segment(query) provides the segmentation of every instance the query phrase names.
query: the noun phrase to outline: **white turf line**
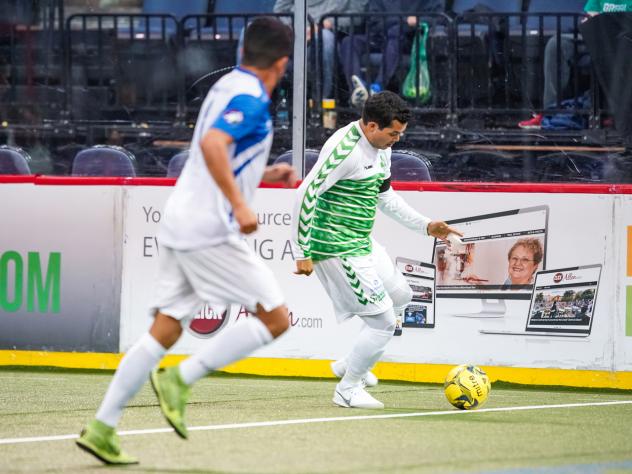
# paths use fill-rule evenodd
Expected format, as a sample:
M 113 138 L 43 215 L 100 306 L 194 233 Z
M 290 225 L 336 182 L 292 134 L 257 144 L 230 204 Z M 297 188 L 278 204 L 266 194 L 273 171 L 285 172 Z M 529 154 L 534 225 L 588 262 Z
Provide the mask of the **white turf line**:
M 364 420 L 387 419 L 446 415 L 464 415 L 476 413 L 502 412 L 581 407 L 621 405 L 632 404 L 632 400 L 621 401 L 543 405 L 493 408 L 473 410 L 454 410 L 430 412 L 420 412 L 391 414 L 350 416 L 269 421 L 201 426 L 189 427 L 189 431 L 206 431 L 251 428 L 304 424 Z M 0 439 L 0 445 L 41 442 L 50 441 L 69 440 L 78 438 L 77 434 L 32 437 Z M 157 429 L 148 429 L 121 431 L 117 432 L 121 436 L 126 436 L 174 432 L 172 428 L 159 428 Z

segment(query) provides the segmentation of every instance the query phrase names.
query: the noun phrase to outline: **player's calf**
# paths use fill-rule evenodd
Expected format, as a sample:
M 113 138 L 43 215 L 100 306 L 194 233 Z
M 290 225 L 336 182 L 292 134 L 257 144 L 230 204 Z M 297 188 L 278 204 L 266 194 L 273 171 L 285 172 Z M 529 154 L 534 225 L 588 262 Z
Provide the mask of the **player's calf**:
M 273 338 L 277 338 L 289 328 L 289 314 L 286 306 L 280 306 L 269 311 L 266 311 L 259 303 L 257 306 L 257 315 L 259 318 L 269 331 Z

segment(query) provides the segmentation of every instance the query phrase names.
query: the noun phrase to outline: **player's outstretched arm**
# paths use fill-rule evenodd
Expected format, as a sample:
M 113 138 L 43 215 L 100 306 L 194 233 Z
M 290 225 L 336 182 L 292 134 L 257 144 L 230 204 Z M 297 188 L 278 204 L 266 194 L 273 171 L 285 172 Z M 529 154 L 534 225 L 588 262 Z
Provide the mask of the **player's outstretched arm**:
M 449 234 L 455 234 L 462 238 L 463 233 L 454 228 L 450 226 L 445 222 L 441 221 L 432 221 L 428 224 L 427 231 L 428 235 L 444 240 L 448 240 Z
M 384 183 L 378 195 L 378 208 L 384 213 L 391 218 L 408 228 L 415 231 L 419 231 L 426 235 L 428 234 L 428 225 L 432 222 L 431 219 L 421 214 L 414 209 L 399 195 L 390 187 L 390 177 Z
M 234 141 L 232 136 L 218 129 L 212 128 L 203 136 L 200 144 L 206 164 L 212 177 L 232 207 L 234 216 L 240 227 L 240 231 L 245 234 L 249 234 L 253 232 L 257 229 L 257 219 L 255 214 L 248 206 L 240 190 L 235 181 L 233 172 L 230 165 L 228 154 L 228 146 Z
M 281 183 L 286 187 L 290 188 L 295 186 L 298 180 L 296 170 L 290 165 L 286 163 L 280 163 L 268 166 L 267 166 L 264 172 L 262 179 L 263 182 L 272 183 Z
M 387 215 L 406 227 L 424 234 L 445 240 L 451 232 L 459 236 L 464 236 L 461 232 L 451 227 L 443 221 L 434 221 L 416 211 L 400 196 L 390 187 L 390 183 L 386 181 L 382 191 L 378 196 L 378 208 Z

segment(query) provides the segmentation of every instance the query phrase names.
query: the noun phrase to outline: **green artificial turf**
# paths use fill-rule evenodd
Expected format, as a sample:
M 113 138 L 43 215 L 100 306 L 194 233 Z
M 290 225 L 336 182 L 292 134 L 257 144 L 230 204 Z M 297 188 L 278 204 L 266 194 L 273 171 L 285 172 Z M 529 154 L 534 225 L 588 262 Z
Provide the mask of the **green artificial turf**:
M 121 437 L 122 445 L 127 452 L 140 458 L 141 465 L 115 469 L 127 472 L 317 473 L 452 472 L 529 472 L 533 468 L 548 468 L 548 472 L 632 472 L 632 404 L 496 412 L 474 412 L 465 414 L 307 423 L 274 426 L 192 431 L 188 441 L 181 440 L 173 433 L 150 433 Z M 111 372 L 18 369 L 0 370 L 0 472 L 105 472 L 97 460 L 76 448 L 72 440 L 1 444 L 5 439 L 75 434 L 93 417 L 112 376 Z M 321 380 L 227 376 L 212 376 L 203 379 L 194 387 L 187 413 L 189 427 L 286 420 L 389 414 L 452 411 L 439 385 L 384 382 L 369 391 L 385 404 L 387 409 L 380 411 L 342 409 L 331 404 L 334 380 Z M 484 408 L 511 407 L 632 400 L 632 392 L 520 387 L 498 383 Z M 125 412 L 118 430 L 166 428 L 153 394 L 147 384 Z M 603 470 L 591 471 L 593 463 L 603 463 Z

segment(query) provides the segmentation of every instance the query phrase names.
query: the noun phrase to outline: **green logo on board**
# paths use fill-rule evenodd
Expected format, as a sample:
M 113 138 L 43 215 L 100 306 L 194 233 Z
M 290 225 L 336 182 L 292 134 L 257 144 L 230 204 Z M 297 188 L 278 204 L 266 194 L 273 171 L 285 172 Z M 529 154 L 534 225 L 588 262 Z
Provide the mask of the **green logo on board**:
M 50 252 L 46 263 L 46 257 L 37 252 L 28 252 L 25 259 L 20 253 L 13 251 L 8 251 L 0 254 L 0 310 L 8 312 L 15 312 L 21 309 L 26 301 L 26 311 L 33 312 L 37 311 L 43 313 L 49 312 L 58 313 L 60 309 L 61 252 Z

